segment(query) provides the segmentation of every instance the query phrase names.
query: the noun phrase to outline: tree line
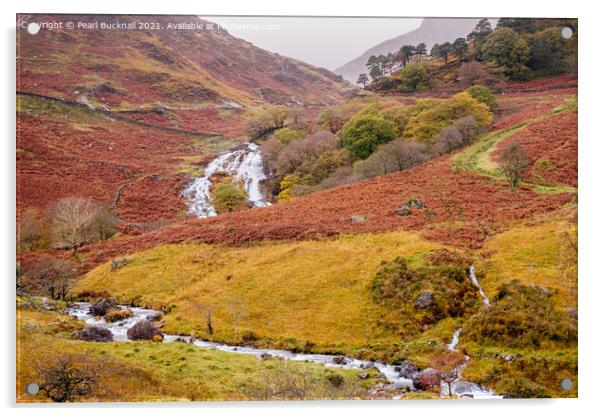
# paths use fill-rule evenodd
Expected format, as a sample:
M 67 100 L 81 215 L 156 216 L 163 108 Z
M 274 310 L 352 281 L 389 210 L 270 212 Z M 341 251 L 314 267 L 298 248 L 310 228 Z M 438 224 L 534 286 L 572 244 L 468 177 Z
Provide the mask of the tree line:
M 404 45 L 396 52 L 370 57 L 366 64 L 367 72 L 359 75 L 357 82 L 366 88 L 369 84 L 391 75 L 398 70 L 403 70 L 423 63 L 424 58 L 430 61 L 441 59 L 446 66 L 453 56 L 458 62 L 469 62 L 490 63 L 501 69 L 505 76 L 512 80 L 526 80 L 538 75 L 557 75 L 574 69 L 577 51 L 576 34 L 570 39 L 563 39 L 560 30 L 566 25 L 576 32 L 576 21 L 568 19 L 540 19 L 500 18 L 494 30 L 487 18 L 482 18 L 466 37 L 459 37 L 454 41 L 433 45 L 428 54 L 424 42 L 417 45 Z

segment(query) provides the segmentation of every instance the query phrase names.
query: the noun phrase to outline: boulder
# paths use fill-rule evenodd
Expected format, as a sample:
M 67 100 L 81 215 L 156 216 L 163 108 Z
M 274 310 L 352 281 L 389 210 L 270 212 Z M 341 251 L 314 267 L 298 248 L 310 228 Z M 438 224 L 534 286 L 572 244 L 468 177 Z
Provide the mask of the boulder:
M 433 305 L 434 301 L 434 296 L 432 292 L 427 291 L 422 293 L 417 297 L 413 306 L 417 309 L 423 309 Z
M 361 379 L 366 379 L 370 377 L 369 373 L 365 372 L 360 372 L 356 375 Z
M 395 210 L 395 212 L 400 216 L 407 216 L 411 214 L 411 209 L 405 206 L 403 206 Z
M 409 379 L 413 379 L 417 374 L 419 371 L 417 367 L 412 363 L 408 361 L 403 361 L 401 364 L 395 367 L 395 371 L 397 371 L 401 377 Z
M 89 311 L 91 315 L 98 316 L 104 316 L 109 310 L 117 307 L 116 303 L 113 299 L 107 298 L 102 298 L 91 305 Z
M 361 369 L 368 369 L 375 368 L 375 364 L 372 362 L 365 362 L 367 363 L 362 363 L 360 366 Z
M 153 322 L 160 321 L 162 318 L 162 314 L 161 312 L 157 312 L 147 316 L 146 319 Z
M 413 379 L 413 384 L 416 389 L 421 390 L 428 390 L 440 385 L 441 379 L 440 373 L 436 370 L 432 368 L 427 368 L 417 373 Z
M 412 209 L 422 209 L 426 208 L 426 204 L 418 198 L 414 198 L 416 199 L 411 199 L 407 200 L 404 204 L 397 209 L 396 210 L 397 215 L 404 216 L 410 215 L 412 211 Z
M 113 336 L 110 330 L 97 326 L 86 326 L 79 334 L 78 338 L 83 341 L 96 342 L 109 342 L 113 341 Z
M 351 221 L 354 223 L 364 223 L 367 221 L 367 217 L 362 215 L 352 215 L 351 217 Z
M 334 364 L 340 365 L 344 365 L 347 364 L 347 359 L 343 356 L 334 356 L 332 360 Z
M 111 265 L 111 270 L 114 271 L 124 266 L 132 260 L 129 258 L 118 258 L 120 259 L 116 259 L 112 260 Z
M 144 319 L 137 322 L 137 323 L 127 330 L 127 338 L 130 340 L 146 340 L 161 341 L 163 338 L 163 334 L 155 327 L 153 323 L 148 320 Z

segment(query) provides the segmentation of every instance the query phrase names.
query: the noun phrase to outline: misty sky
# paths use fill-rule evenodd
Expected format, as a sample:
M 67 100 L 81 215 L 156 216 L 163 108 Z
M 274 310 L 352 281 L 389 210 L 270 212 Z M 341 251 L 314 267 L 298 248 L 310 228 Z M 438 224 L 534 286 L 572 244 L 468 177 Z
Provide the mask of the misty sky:
M 261 48 L 332 70 L 357 57 L 374 45 L 412 30 L 420 26 L 422 18 L 331 18 L 309 17 L 210 17 L 201 17 L 221 25 L 232 35 L 248 41 Z

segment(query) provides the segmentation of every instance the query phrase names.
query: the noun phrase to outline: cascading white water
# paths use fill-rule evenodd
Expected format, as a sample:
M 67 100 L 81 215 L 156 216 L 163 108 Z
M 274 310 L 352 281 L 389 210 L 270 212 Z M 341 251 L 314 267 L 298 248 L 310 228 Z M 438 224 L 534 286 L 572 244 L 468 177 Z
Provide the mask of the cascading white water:
M 461 373 L 471 358 L 464 354 L 465 361 L 459 366 L 455 368 L 458 375 L 458 380 L 452 382 L 451 385 L 452 395 L 463 397 L 469 397 L 483 399 L 504 398 L 501 396 L 497 395 L 492 391 L 479 384 L 465 381 L 459 379 Z M 480 285 L 476 276 L 475 267 L 470 265 L 469 272 L 469 276 L 473 284 L 477 287 L 482 298 L 484 306 L 489 306 L 490 304 L 489 300 Z M 449 351 L 457 351 L 457 347 L 462 328 L 458 328 L 453 333 L 451 342 L 445 346 Z M 445 397 L 449 395 L 449 387 L 447 383 L 441 381 L 441 396 Z
M 271 205 L 262 195 L 260 185 L 267 177 L 264 172 L 261 153 L 258 146 L 254 143 L 246 143 L 235 150 L 223 153 L 207 165 L 203 176 L 194 180 L 183 193 L 183 197 L 189 200 L 189 212 L 201 218 L 216 216 L 217 212 L 213 205 L 210 190 L 212 185 L 211 177 L 218 172 L 225 172 L 242 182 L 246 191 L 249 203 L 254 207 L 263 207 Z
M 232 353 L 252 355 L 260 359 L 266 356 L 278 357 L 286 360 L 314 362 L 325 366 L 349 369 L 366 369 L 374 367 L 390 382 L 392 386 L 400 388 L 413 389 L 413 384 L 412 380 L 402 377 L 393 365 L 377 362 L 373 362 L 346 357 L 342 360 L 336 360 L 333 355 L 297 353 L 285 350 L 273 349 L 262 349 L 243 346 L 235 346 L 196 339 L 192 343 L 197 347 L 222 351 Z M 109 323 L 102 317 L 98 318 L 89 314 L 91 304 L 87 302 L 76 302 L 66 310 L 68 314 L 86 322 L 86 324 L 102 327 L 111 331 L 116 342 L 130 342 L 127 338 L 127 330 L 139 321 L 156 314 L 158 312 L 148 309 L 132 307 L 133 316 L 125 320 Z M 173 342 L 179 339 L 188 342 L 192 341 L 190 337 L 165 334 L 163 342 Z
M 469 271 L 469 275 L 472 282 L 478 289 L 481 296 L 483 300 L 483 303 L 488 306 L 490 305 L 490 302 L 488 298 L 482 289 L 477 279 L 474 266 L 470 266 Z

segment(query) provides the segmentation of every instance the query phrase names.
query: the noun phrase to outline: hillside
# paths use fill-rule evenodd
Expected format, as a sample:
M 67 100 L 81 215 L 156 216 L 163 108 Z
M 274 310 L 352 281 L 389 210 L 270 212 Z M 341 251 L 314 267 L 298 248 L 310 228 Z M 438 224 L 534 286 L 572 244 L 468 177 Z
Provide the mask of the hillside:
M 107 16 L 102 17 L 105 22 L 153 24 L 163 26 L 191 23 L 202 24 L 204 28 L 199 30 L 52 30 L 43 30 L 34 36 L 18 31 L 17 48 L 18 90 L 38 93 L 74 100 L 84 96 L 92 105 L 105 105 L 114 109 L 130 109 L 159 101 L 165 105 L 185 108 L 210 104 L 223 104 L 228 100 L 245 106 L 254 103 L 321 105 L 335 103 L 342 98 L 344 89 L 354 88 L 329 71 L 263 50 L 230 35 L 216 26 L 195 16 Z M 52 16 L 56 20 L 93 21 L 93 16 Z M 51 18 L 36 14 L 35 19 L 42 22 Z
M 477 57 L 476 41 L 449 56 L 436 49 L 425 65 L 411 63 L 411 52 L 395 56 L 402 61 L 393 72 L 393 56 L 376 58 L 373 82 L 363 91 L 330 72 L 256 48 L 194 16 L 88 16 L 62 16 L 85 22 L 147 23 L 147 30 L 43 30 L 35 36 L 19 29 L 17 57 L 16 171 L 17 189 L 17 401 L 150 401 L 577 397 L 578 109 L 577 80 L 568 61 L 576 59 L 576 41 L 558 41 L 559 27 L 519 34 L 506 27 L 490 32 L 490 45 L 521 49 L 521 64 L 505 66 L 508 75 L 487 83 L 499 68 Z M 420 29 L 379 45 L 367 53 L 382 54 L 402 43 L 439 42 L 467 35 L 478 19 L 425 19 Z M 69 368 L 89 377 L 90 386 L 70 396 L 48 390 L 57 368 Z M 23 391 L 30 382 L 42 383 L 37 396 Z M 571 54 L 559 63 L 555 55 L 567 47 Z M 181 28 L 193 21 L 204 28 L 198 31 Z M 474 78 L 463 77 L 469 57 Z M 524 81 L 514 77 L 517 69 L 528 70 Z M 518 27 L 521 19 L 504 21 Z
M 396 52 L 404 45 L 415 45 L 421 43 L 425 43 L 428 51 L 434 43 L 452 42 L 459 37 L 464 37 L 473 30 L 479 19 L 473 18 L 425 18 L 420 27 L 414 30 L 383 42 L 369 49 L 358 57 L 333 71 L 352 83 L 357 81 L 359 74 L 366 73 L 366 63 L 371 55 L 385 55 L 391 52 Z M 493 25 L 495 19 L 490 19 Z

